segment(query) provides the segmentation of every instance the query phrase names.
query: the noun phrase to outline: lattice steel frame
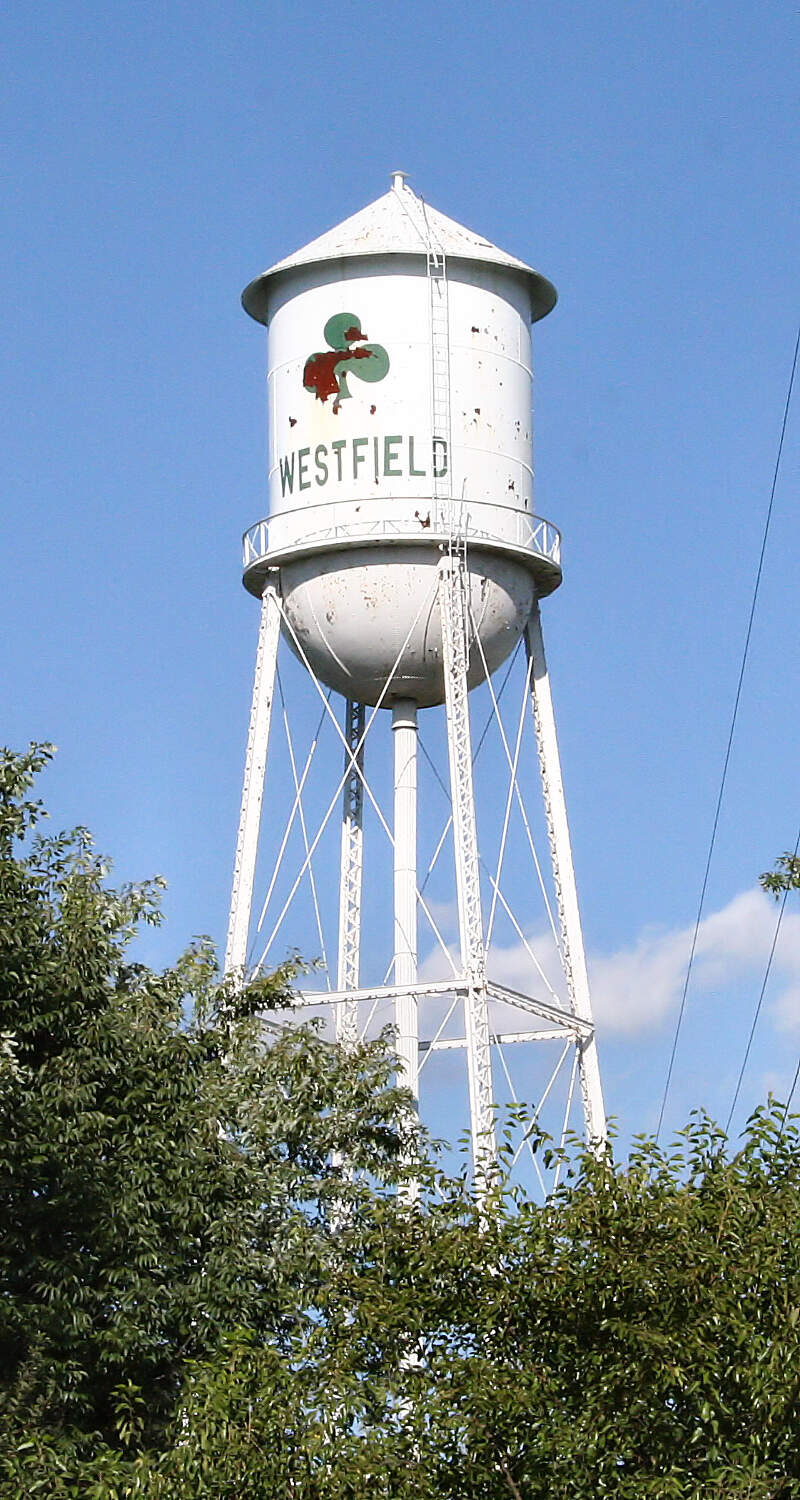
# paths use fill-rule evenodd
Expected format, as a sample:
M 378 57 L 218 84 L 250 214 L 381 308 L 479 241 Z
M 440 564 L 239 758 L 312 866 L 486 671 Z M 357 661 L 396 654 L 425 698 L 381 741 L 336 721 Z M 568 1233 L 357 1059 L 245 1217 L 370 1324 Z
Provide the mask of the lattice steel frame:
M 337 989 L 346 993 L 358 990 L 360 982 L 360 963 L 363 855 L 363 809 L 365 708 L 363 704 L 347 699 L 345 710 L 345 767 L 346 779 L 343 791 L 339 905 L 339 926 L 337 968 Z M 358 1040 L 358 1003 L 351 999 L 335 1010 L 336 1038 L 345 1045 L 353 1046 Z
M 453 815 L 453 828 L 461 962 L 467 988 L 465 999 L 465 1025 L 473 1163 L 479 1176 L 496 1156 L 490 1034 L 473 774 L 467 678 L 468 648 L 467 569 L 464 547 L 451 547 L 440 563 L 439 572 L 448 749 Z
M 248 951 L 248 939 L 273 701 L 281 620 L 278 590 L 278 574 L 269 574 L 263 591 L 242 797 L 235 858 L 230 913 L 224 964 L 224 974 L 244 974 Z
M 583 938 L 550 684 L 546 661 L 539 608 L 537 603 L 526 628 L 526 644 L 531 671 L 531 698 L 561 935 L 562 960 L 572 1011 L 589 1029 L 578 1044 L 580 1085 L 588 1140 L 599 1146 L 606 1140 L 606 1122 Z
M 396 1015 L 415 1013 L 420 1002 L 438 997 L 464 1007 L 464 1037 L 444 1036 L 444 1022 L 434 1037 L 418 1043 L 417 1067 L 409 1069 L 409 1081 L 416 1094 L 416 1075 L 432 1052 L 456 1048 L 466 1051 L 473 1160 L 479 1182 L 496 1157 L 492 1047 L 517 1102 L 502 1048 L 511 1043 L 560 1040 L 575 1057 L 587 1138 L 598 1146 L 605 1140 L 605 1116 L 552 701 L 538 607 L 529 621 L 525 637 L 528 659 L 524 691 L 530 702 L 536 739 L 557 907 L 559 948 L 570 1008 L 511 990 L 487 979 L 467 679 L 469 660 L 469 578 L 465 545 L 457 540 L 445 548 L 439 562 L 437 591 L 441 618 L 449 769 L 461 964 L 450 980 L 419 983 L 410 968 L 404 982 L 364 988 L 360 983 L 360 957 L 364 795 L 368 795 L 394 848 L 397 876 L 398 844 L 380 813 L 364 773 L 364 744 L 368 726 L 364 704 L 346 702 L 344 731 L 336 729 L 344 750 L 337 990 L 300 993 L 299 1004 L 332 1007 L 337 1038 L 352 1045 L 364 1031 L 362 1016 L 383 1002 L 393 1003 Z M 285 617 L 276 573 L 270 575 L 263 593 L 225 969 L 245 974 L 249 924 L 281 622 Z M 489 1002 L 512 1007 L 539 1021 L 538 1030 L 497 1033 L 490 1028 Z M 406 845 L 398 864 L 406 869 L 403 922 L 408 923 L 410 880 L 441 944 L 442 940 L 418 887 L 410 842 L 416 838 L 397 830 Z M 327 714 L 337 723 L 320 683 L 313 679 Z M 517 743 L 511 760 L 512 786 L 519 797 L 516 781 Z M 561 1055 L 541 1102 L 551 1090 L 566 1054 Z M 573 1093 L 569 1082 L 564 1131 Z M 493 713 L 499 719 L 498 703 L 492 693 Z M 396 780 L 404 761 L 396 760 Z
M 525 633 L 528 660 L 526 687 L 533 715 L 558 915 L 558 941 L 570 1010 L 520 994 L 487 980 L 486 953 L 498 900 L 511 916 L 499 887 L 500 867 L 493 888 L 488 940 L 484 939 L 467 678 L 470 636 L 469 583 L 464 506 L 452 495 L 448 270 L 443 247 L 435 240 L 424 207 L 400 198 L 419 235 L 427 260 L 431 351 L 430 390 L 432 435 L 444 448 L 446 464 L 434 462 L 433 489 L 437 530 L 447 532 L 438 577 L 461 969 L 449 982 L 417 983 L 416 905 L 419 901 L 443 947 L 442 939 L 418 888 L 416 868 L 416 709 L 409 701 L 401 718 L 395 715 L 395 833 L 388 830 L 364 775 L 365 706 L 348 700 L 345 713 L 337 991 L 300 996 L 301 1003 L 332 1005 L 337 1039 L 352 1046 L 361 1032 L 359 1009 L 391 999 L 394 1003 L 402 1071 L 416 1097 L 422 1056 L 437 1049 L 461 1047 L 466 1050 L 473 1163 L 479 1182 L 496 1158 L 492 1048 L 494 1044 L 514 1100 L 518 1102 L 501 1047 L 509 1042 L 565 1039 L 565 1048 L 544 1094 L 546 1099 L 569 1048 L 574 1044 L 587 1138 L 598 1146 L 606 1139 L 605 1115 L 551 693 L 537 602 Z M 264 589 L 225 969 L 244 972 L 276 662 L 282 609 L 274 570 Z M 394 852 L 395 983 L 366 989 L 359 987 L 363 858 L 363 810 L 365 790 L 378 813 Z M 420 999 L 435 995 L 452 997 L 451 1008 L 463 1000 L 465 1038 L 442 1037 L 445 1021 L 433 1041 L 418 1043 L 417 1009 Z M 488 1000 L 513 1006 L 550 1024 L 534 1033 L 491 1034 Z M 520 718 L 503 829 L 501 864 L 513 792 L 519 803 L 540 880 L 541 875 L 516 778 L 522 723 Z M 266 523 L 259 523 L 255 560 L 266 559 Z M 253 561 L 251 533 L 245 535 L 245 568 Z M 562 1135 L 566 1132 L 575 1074 L 573 1066 Z M 490 685 L 493 708 L 509 755 L 494 693 Z M 297 639 L 298 656 L 312 669 Z M 521 927 L 516 929 L 536 964 Z M 308 869 L 315 844 L 306 850 Z

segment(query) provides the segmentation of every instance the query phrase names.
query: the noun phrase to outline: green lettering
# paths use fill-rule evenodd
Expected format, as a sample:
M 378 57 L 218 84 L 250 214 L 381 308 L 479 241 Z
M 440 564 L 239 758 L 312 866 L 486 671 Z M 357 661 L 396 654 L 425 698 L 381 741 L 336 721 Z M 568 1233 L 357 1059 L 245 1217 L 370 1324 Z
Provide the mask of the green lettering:
M 317 470 L 316 483 L 321 486 L 327 482 L 328 476 L 328 467 L 325 458 L 327 455 L 327 449 L 325 445 L 319 444 L 315 450 L 315 463 Z
M 289 458 L 281 458 L 279 462 L 282 492 L 282 496 L 285 495 L 287 488 L 291 495 L 293 488 L 295 455 L 293 452 Z
M 391 477 L 401 477 L 402 470 L 391 466 L 399 461 L 399 453 L 395 450 L 397 446 L 402 443 L 402 436 L 385 436 L 384 443 L 384 475 Z
M 345 445 L 345 440 L 335 440 L 331 443 L 331 447 L 336 454 L 337 466 L 337 477 L 340 482 L 342 479 L 342 450 Z
M 367 437 L 360 437 L 352 439 L 353 457 L 353 478 L 357 479 L 359 465 L 364 462 L 364 455 L 359 451 L 359 447 L 366 447 L 369 440 Z
M 411 435 L 408 440 L 409 446 L 409 475 L 417 477 L 424 476 L 427 471 L 423 468 L 418 470 L 415 466 L 415 438 Z
M 448 472 L 448 449 L 446 439 L 434 436 L 432 446 L 433 472 L 434 478 L 441 478 L 446 476 Z
M 306 465 L 310 452 L 310 448 L 305 448 L 298 451 L 298 484 L 300 490 L 311 488 L 311 481 L 306 477 L 307 473 Z

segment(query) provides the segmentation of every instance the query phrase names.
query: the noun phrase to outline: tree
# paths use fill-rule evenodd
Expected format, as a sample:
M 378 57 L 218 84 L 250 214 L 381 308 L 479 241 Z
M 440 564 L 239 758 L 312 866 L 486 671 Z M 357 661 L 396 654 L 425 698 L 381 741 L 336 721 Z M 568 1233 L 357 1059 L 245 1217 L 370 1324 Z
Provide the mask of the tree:
M 347 1057 L 306 1026 L 278 1035 L 265 1047 L 261 1013 L 289 1003 L 293 964 L 242 993 L 219 980 L 211 945 L 200 942 L 161 974 L 131 957 L 130 945 L 140 925 L 158 921 L 161 881 L 109 890 L 107 864 L 97 857 L 86 830 L 44 839 L 38 828 L 43 808 L 26 794 L 51 750 L 42 745 L 21 756 L 0 756 L 0 1129 L 4 1143 L 0 1166 L 0 1357 L 2 1408 L 9 1443 L 22 1427 L 87 1453 L 119 1441 L 135 1403 L 137 1442 L 156 1447 L 179 1413 L 186 1368 L 214 1355 L 233 1328 L 281 1350 L 299 1313 L 313 1307 L 315 1288 L 331 1273 L 331 1208 L 358 1204 L 363 1172 L 391 1185 L 404 1171 L 403 1118 L 385 1050 L 374 1046 Z M 349 1161 L 350 1177 L 334 1162 Z
M 395 1320 L 376 1301 L 360 1269 L 353 1278 L 353 1327 L 332 1352 L 331 1367 L 390 1372 L 391 1402 L 404 1430 L 395 1436 L 387 1408 L 372 1426 L 377 1449 L 419 1465 L 408 1495 L 585 1499 L 598 1496 L 796 1496 L 800 1491 L 800 1434 L 797 1423 L 800 1296 L 800 1156 L 797 1132 L 776 1104 L 754 1115 L 739 1151 L 728 1153 L 723 1135 L 705 1118 L 696 1118 L 669 1154 L 643 1140 L 624 1166 L 584 1154 L 573 1164 L 574 1179 L 544 1206 L 502 1200 L 465 1218 L 457 1197 L 419 1230 L 413 1257 L 402 1237 L 387 1257 Z M 393 1354 L 403 1319 L 422 1357 L 404 1367 Z
M 800 858 L 796 849 L 792 852 L 784 852 L 777 860 L 774 869 L 761 875 L 760 882 L 764 889 L 773 893 L 778 900 L 782 892 L 800 889 Z
M 96 1450 L 82 1472 L 97 1488 L 46 1492 L 168 1500 L 175 1496 L 318 1500 L 592 1500 L 607 1494 L 626 1500 L 789 1500 L 800 1492 L 798 1329 L 800 1308 L 800 1142 L 778 1105 L 757 1112 L 733 1156 L 711 1122 L 698 1117 L 668 1153 L 641 1141 L 624 1167 L 586 1154 L 573 1161 L 573 1179 L 545 1207 L 509 1198 L 498 1181 L 495 1199 L 477 1206 L 457 1183 L 440 1199 L 397 1207 L 386 1198 L 372 1200 L 358 1227 L 344 1226 L 336 1277 L 317 1300 L 318 1316 L 297 1321 L 282 1349 L 251 1331 L 230 1333 L 210 1357 L 186 1366 L 182 1410 L 168 1441 L 147 1449 L 136 1437 L 136 1401 L 131 1396 L 132 1445 Z
M 0 1261 L 0 1495 L 106 1500 L 496 1500 L 787 1500 L 800 1494 L 800 1142 L 796 1121 L 774 1100 L 753 1115 L 736 1149 L 701 1115 L 667 1151 L 642 1138 L 625 1163 L 569 1145 L 563 1185 L 544 1206 L 521 1198 L 499 1172 L 487 1197 L 476 1201 L 466 1176 L 447 1180 L 417 1154 L 404 1093 L 390 1086 L 393 1058 L 381 1047 L 346 1056 L 307 1027 L 265 1041 L 259 1010 L 286 1001 L 291 970 L 244 992 L 220 982 L 205 944 L 160 975 L 131 960 L 130 940 L 138 922 L 157 919 L 157 886 L 111 891 L 86 833 L 19 845 L 42 811 L 25 797 L 42 752 L 0 763 L 0 1029 L 5 1033 L 0 1110 L 9 1146 L 0 1171 L 6 1237 Z M 417 1196 L 393 1190 L 411 1172 L 420 1183 Z

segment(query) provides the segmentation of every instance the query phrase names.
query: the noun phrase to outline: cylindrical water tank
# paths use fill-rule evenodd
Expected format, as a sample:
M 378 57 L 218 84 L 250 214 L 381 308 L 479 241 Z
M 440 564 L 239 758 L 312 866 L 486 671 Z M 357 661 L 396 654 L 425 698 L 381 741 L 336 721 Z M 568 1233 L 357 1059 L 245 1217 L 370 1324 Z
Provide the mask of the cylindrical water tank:
M 536 599 L 560 583 L 558 534 L 533 511 L 531 324 L 556 302 L 553 286 L 529 268 L 422 203 L 398 173 L 386 196 L 251 283 L 242 297 L 247 312 L 268 326 L 269 517 L 245 536 L 245 585 L 260 595 L 267 569 L 278 567 L 285 610 L 298 643 L 319 679 L 351 698 L 374 704 L 393 675 L 383 702 L 409 697 L 427 706 L 443 699 L 441 632 L 436 588 L 440 555 L 454 534 L 466 539 L 473 629 L 469 679 L 472 686 L 498 667 L 518 641 Z

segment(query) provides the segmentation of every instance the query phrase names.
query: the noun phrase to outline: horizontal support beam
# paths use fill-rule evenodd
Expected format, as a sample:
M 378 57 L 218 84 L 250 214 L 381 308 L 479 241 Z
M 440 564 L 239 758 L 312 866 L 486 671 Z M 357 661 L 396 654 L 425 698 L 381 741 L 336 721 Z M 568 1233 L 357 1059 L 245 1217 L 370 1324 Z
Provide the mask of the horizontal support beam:
M 377 986 L 348 991 L 299 991 L 295 998 L 295 1004 L 301 1007 L 336 1006 L 351 1002 L 359 1003 L 392 1002 L 403 996 L 419 998 L 439 996 L 465 997 L 471 990 L 466 977 L 404 986 Z M 547 1002 L 533 998 L 489 980 L 486 987 L 489 998 L 503 1004 L 513 1006 L 559 1027 L 560 1032 L 583 1038 L 591 1035 L 593 1031 L 591 1024 L 569 1012 Z
M 489 980 L 487 987 L 490 998 L 505 1004 L 511 1005 L 561 1026 L 564 1031 L 580 1037 L 587 1037 L 593 1035 L 593 1026 L 570 1012 L 538 999 L 534 999 Z
M 565 1033 L 564 1027 L 545 1030 L 497 1034 L 490 1034 L 490 1040 L 493 1045 L 502 1045 L 516 1043 L 552 1041 L 564 1041 Z M 463 1037 L 455 1039 L 441 1039 L 431 1042 L 420 1042 L 420 1052 L 460 1049 L 466 1046 L 466 1041 Z
M 301 1006 L 340 1005 L 348 1002 L 371 1003 L 382 1000 L 393 1001 L 404 996 L 419 997 L 442 995 L 464 995 L 469 991 L 466 979 L 392 986 L 380 986 L 344 991 L 299 991 L 295 997 L 295 1004 Z

